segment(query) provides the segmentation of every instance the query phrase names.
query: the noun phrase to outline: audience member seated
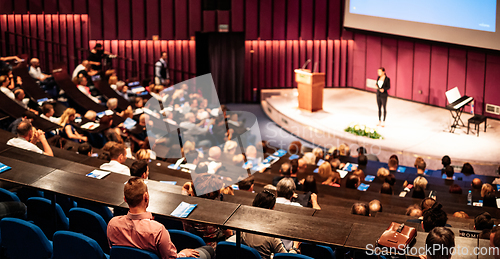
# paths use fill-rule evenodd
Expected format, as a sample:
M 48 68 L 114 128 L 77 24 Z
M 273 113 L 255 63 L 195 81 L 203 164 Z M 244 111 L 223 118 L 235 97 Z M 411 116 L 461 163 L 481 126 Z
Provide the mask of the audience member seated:
M 423 199 L 420 206 L 422 210 L 422 213 L 429 209 L 433 207 L 436 202 L 436 200 L 432 198 L 428 197 L 427 197 Z
M 465 164 L 464 162 L 461 172 L 462 173 L 465 175 L 470 175 L 475 174 L 474 169 L 470 163 L 466 162 Z
M 393 195 L 393 189 L 391 185 L 389 183 L 385 182 L 382 186 L 380 192 L 382 194 L 386 194 Z
M 138 160 L 140 161 L 136 161 L 131 165 L 130 170 L 130 172 L 131 176 L 141 178 L 145 180 L 147 180 L 149 177 L 149 169 L 148 162 L 143 160 Z
M 56 124 L 60 124 L 60 118 L 54 117 L 54 110 L 53 105 L 47 102 L 46 102 L 42 105 L 41 110 L 42 112 L 40 116 L 41 117 L 52 122 Z
M 366 170 L 366 165 L 367 167 L 368 160 L 367 156 L 366 156 L 363 154 L 362 154 L 358 156 L 358 169 L 365 170 Z
M 355 189 L 359 186 L 360 182 L 360 180 L 358 176 L 354 175 L 349 175 L 346 181 L 346 188 Z
M 446 175 L 446 179 L 449 180 L 453 180 L 454 172 L 454 168 L 451 166 L 447 166 L 444 168 L 444 172 Z
M 125 100 L 130 101 L 130 99 L 128 95 L 128 86 L 122 81 L 118 81 L 116 84 L 116 89 L 114 89 L 116 93 L 125 99 Z
M 495 224 L 494 225 L 494 221 L 491 216 L 488 212 L 484 212 L 475 217 L 474 222 L 474 229 L 482 231 L 479 237 L 479 238 L 484 239 L 489 239 L 490 235 L 490 233 Z
M 446 167 L 451 165 L 451 158 L 447 155 L 446 155 L 442 157 L 442 163 L 443 167 L 441 171 L 442 173 L 440 174 L 444 174 L 445 172 L 444 170 Z
M 22 121 L 26 121 L 30 123 L 32 123 L 35 118 L 36 120 L 36 115 L 29 111 L 24 111 L 22 117 L 18 118 L 11 123 L 10 124 L 7 129 L 7 131 L 9 131 L 14 134 L 17 134 L 17 127 Z
M 382 212 L 382 205 L 380 201 L 375 199 L 369 202 L 369 206 L 370 216 L 376 216 L 374 215 L 378 212 Z
M 49 156 L 53 156 L 52 150 L 46 139 L 45 134 L 43 131 L 34 128 L 29 121 L 23 121 L 18 124 L 16 131 L 18 137 L 10 139 L 6 144 L 9 145 Z M 35 145 L 39 142 L 42 144 L 44 150 L 43 151 Z
M 454 213 L 453 216 L 453 217 L 460 218 L 468 219 L 469 217 L 469 215 L 463 211 L 458 211 Z
M 178 252 L 171 240 L 168 232 L 162 224 L 154 220 L 152 215 L 147 209 L 150 199 L 147 187 L 143 179 L 133 177 L 126 182 L 124 189 L 124 198 L 129 207 L 128 215 L 114 217 L 109 221 L 107 229 L 107 234 L 110 247 L 117 246 L 123 246 L 134 247 L 155 252 L 161 259 L 169 259 L 181 257 L 189 257 L 212 258 L 214 254 L 213 248 L 204 246 L 196 249 L 185 249 Z
M 292 203 L 292 199 L 295 194 L 296 187 L 293 179 L 292 179 L 288 177 L 284 177 L 286 178 L 281 179 L 276 186 L 277 192 L 277 197 L 276 202 L 282 204 L 297 206 L 302 207 L 301 203 L 293 202 Z
M 87 143 L 84 143 L 79 146 L 77 151 L 78 153 L 79 154 L 87 156 L 92 156 L 92 147 L 91 145 Z
M 417 170 L 417 174 L 422 175 L 425 173 L 426 165 L 425 161 L 421 157 L 417 157 L 417 158 L 414 165 Z
M 482 179 L 476 178 L 475 178 L 472 180 L 471 187 L 476 190 L 481 190 L 483 184 L 481 180 Z
M 217 244 L 217 242 L 226 240 L 229 237 L 233 235 L 232 230 L 224 230 L 217 226 L 208 224 L 193 223 L 187 222 L 183 222 L 184 230 L 199 236 L 206 242 L 206 244 L 215 248 Z M 223 187 L 223 182 L 216 176 L 204 173 L 206 174 L 201 174 L 194 179 L 193 182 L 192 188 L 196 196 L 203 198 L 214 200 L 218 199 L 220 195 L 220 191 Z
M 88 64 L 88 60 L 83 60 L 82 63 L 77 66 L 76 67 L 73 72 L 72 75 L 71 79 L 73 80 L 74 78 L 78 77 L 79 73 L 84 70 L 86 69 L 84 68 L 86 68 Z
M 92 96 L 90 89 L 87 85 L 88 84 L 88 80 L 86 77 L 82 76 L 83 77 L 77 77 L 75 80 L 76 85 L 77 83 L 77 88 L 90 99 L 97 103 L 101 103 L 101 101 L 96 97 Z
M 427 236 L 425 244 L 427 248 L 432 248 L 430 249 L 426 249 L 427 254 L 423 255 L 419 255 L 420 259 L 451 259 L 452 255 L 457 250 L 451 249 L 455 247 L 454 234 L 452 231 L 444 227 L 437 227 L 431 230 Z
M 290 163 L 286 162 L 282 164 L 281 164 L 279 172 L 281 176 L 277 176 L 273 178 L 273 185 L 277 186 L 278 182 L 284 178 L 290 178 L 294 181 L 296 188 L 299 183 L 297 177 L 293 177 L 291 176 L 292 172 L 292 167 Z
M 247 191 L 250 192 L 254 192 L 253 187 L 254 189 L 254 176 L 252 175 L 238 182 L 238 186 L 239 190 Z
M 496 203 L 495 188 L 491 185 L 492 184 L 486 183 L 482 185 L 481 192 L 481 196 L 483 200 L 483 206 L 492 207 L 497 207 Z
M 432 207 L 427 210 L 426 209 L 423 213 L 423 217 L 422 226 L 425 232 L 430 232 L 433 228 L 438 227 L 443 227 L 447 226 L 447 222 L 448 218 L 446 212 L 445 213 L 442 209 L 442 205 L 441 204 L 436 202 Z
M 234 195 L 234 188 L 233 190 L 232 186 L 227 186 L 225 187 L 220 190 L 221 196 L 224 195 Z
M 388 166 L 389 172 L 393 174 L 396 173 L 398 168 L 399 164 L 397 157 L 398 156 L 392 155 L 395 157 L 391 157 L 388 161 Z
M 137 160 L 142 160 L 148 162 L 149 162 L 151 157 L 151 153 L 149 149 L 139 149 L 141 150 L 137 151 L 135 156 Z
M 51 75 L 42 73 L 40 66 L 40 64 L 39 59 L 36 58 L 32 58 L 30 61 L 29 72 L 30 76 L 42 84 L 47 82 L 47 78 L 48 79 L 52 77 Z
M 375 161 L 379 162 L 379 158 L 376 155 L 372 154 L 368 154 L 368 153 L 365 147 L 360 146 L 360 147 L 357 148 L 358 156 L 365 155 L 367 158 L 367 160 L 374 161 Z
M 462 194 L 462 189 L 459 185 L 455 184 L 452 184 L 449 189 L 449 192 L 455 194 Z
M 1 76 L 0 77 L 0 90 L 8 97 L 13 100 L 15 100 L 15 96 L 11 89 L 9 89 L 10 81 L 8 77 L 8 76 L 3 75 Z
M 74 121 L 76 117 L 76 113 L 75 109 L 71 108 L 67 108 L 61 116 L 60 119 L 60 124 L 58 125 L 62 126 L 60 133 L 62 137 L 72 141 L 81 143 L 85 142 L 89 139 L 85 136 L 84 136 L 77 132 L 73 125 L 70 123 Z
M 393 174 L 389 174 L 384 180 L 384 182 L 388 183 L 392 186 L 394 186 L 394 185 L 396 181 L 396 179 L 394 175 Z
M 354 203 L 351 209 L 351 214 L 365 216 L 369 216 L 369 207 L 364 203 Z
M 387 169 L 382 167 L 377 170 L 377 177 L 383 182 L 385 182 L 386 177 L 390 175 L 390 171 Z
M 242 243 L 257 250 L 263 259 L 270 259 L 272 254 L 281 253 L 288 253 L 282 242 L 279 238 L 258 235 L 245 232 L 242 232 L 241 237 Z M 267 191 L 262 192 L 257 194 L 255 198 L 252 203 L 252 206 L 267 209 L 274 209 L 276 201 L 275 195 L 271 192 Z M 289 253 L 297 253 L 298 247 L 296 242 L 294 242 L 294 247 Z
M 413 217 L 418 218 L 422 216 L 422 210 L 420 206 L 420 205 L 415 204 L 410 206 L 409 206 L 406 211 L 405 215 Z
M 365 177 L 365 175 L 362 169 L 358 168 L 354 170 L 352 174 L 358 176 L 358 178 L 361 180 L 359 181 L 364 181 Z
M 422 176 L 417 176 L 419 177 L 415 178 L 413 182 L 414 188 L 412 195 L 412 198 L 416 198 L 423 199 L 426 197 L 425 190 L 427 186 L 428 182 L 426 178 Z
M 326 180 L 322 182 L 322 184 L 327 185 L 331 185 L 340 186 L 340 175 L 337 171 L 333 172 L 331 166 L 329 162 L 325 162 L 319 166 L 318 170 L 318 174 L 321 178 L 326 179 Z
M 299 141 L 295 141 L 291 142 L 288 148 L 288 153 L 291 155 L 299 155 L 299 158 L 302 157 L 302 143 Z
M 303 180 L 303 187 L 302 191 L 306 193 L 309 192 L 313 193 L 318 194 L 318 191 L 316 181 L 313 175 L 308 175 L 306 178 L 301 180 L 302 182 Z
M 84 118 L 85 118 L 89 120 L 90 121 L 95 122 L 97 118 L 97 114 L 96 112 L 92 110 L 89 110 L 85 113 Z
M 315 158 L 315 163 L 316 165 L 319 161 L 319 160 L 324 158 L 323 154 L 323 150 L 320 148 L 317 147 L 313 149 L 312 152 L 314 154 Z
M 126 146 L 123 144 L 116 143 L 109 150 L 111 162 L 100 165 L 100 169 L 109 171 L 126 175 L 130 175 L 130 170 L 127 166 L 123 164 L 126 160 Z

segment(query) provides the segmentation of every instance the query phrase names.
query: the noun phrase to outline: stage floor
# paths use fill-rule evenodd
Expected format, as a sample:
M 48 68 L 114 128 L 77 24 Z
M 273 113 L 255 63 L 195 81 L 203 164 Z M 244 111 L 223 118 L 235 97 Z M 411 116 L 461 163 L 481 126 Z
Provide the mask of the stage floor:
M 488 125 L 487 131 L 484 133 L 484 124 L 480 125 L 481 131 L 478 138 L 473 128 L 467 136 L 467 127 L 456 129 L 454 133 L 449 133 L 452 118 L 450 112 L 446 109 L 389 97 L 387 105 L 387 116 L 385 127 L 377 127 L 378 120 L 377 107 L 375 93 L 349 88 L 324 89 L 323 110 L 312 113 L 298 109 L 297 93 L 296 89 L 272 90 L 262 90 L 261 97 L 263 110 L 273 121 L 286 130 L 299 137 L 320 146 L 327 148 L 338 145 L 345 142 L 354 148 L 358 145 L 365 146 L 369 152 L 377 154 L 382 161 L 386 161 L 392 152 L 406 156 L 407 164 L 412 160 L 409 165 L 413 165 L 414 157 L 421 156 L 425 159 L 432 159 L 434 167 L 440 166 L 440 160 L 443 155 L 448 155 L 452 158 L 453 164 L 468 162 L 479 165 L 498 166 L 500 160 L 500 128 L 500 122 L 492 119 L 487 121 Z M 383 139 L 370 139 L 366 137 L 360 137 L 344 131 L 348 126 L 355 124 L 365 125 L 370 128 L 374 128 L 382 135 Z M 463 113 L 462 119 L 467 126 L 467 121 L 472 115 Z

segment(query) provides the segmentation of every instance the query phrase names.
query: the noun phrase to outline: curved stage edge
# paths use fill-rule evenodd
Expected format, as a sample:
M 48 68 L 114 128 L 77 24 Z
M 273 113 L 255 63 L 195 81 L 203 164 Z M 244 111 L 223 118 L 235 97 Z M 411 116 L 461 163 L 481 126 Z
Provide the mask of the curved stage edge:
M 387 161 L 391 154 L 397 154 L 400 159 L 400 164 L 412 166 L 417 156 L 423 157 L 427 163 L 427 168 L 434 169 L 441 168 L 441 157 L 448 154 L 452 159 L 453 164 L 457 165 L 469 162 L 474 165 L 497 166 L 500 159 L 500 131 L 496 131 L 500 123 L 496 120 L 488 119 L 488 130 L 484 133 L 484 124 L 480 125 L 481 131 L 478 138 L 473 128 L 467 135 L 467 128 L 460 128 L 449 134 L 449 129 L 452 122 L 451 114 L 447 109 L 390 97 L 387 104 L 387 118 L 385 127 L 378 127 L 377 107 L 375 93 L 352 88 L 325 88 L 324 93 L 323 110 L 311 113 L 298 108 L 297 89 L 261 89 L 261 105 L 266 115 L 274 122 L 288 132 L 313 144 L 328 149 L 346 142 L 354 150 L 359 146 L 365 146 L 369 153 L 377 154 L 381 161 Z M 374 129 L 382 135 L 384 139 L 373 139 L 358 136 L 344 131 L 349 125 L 355 124 L 367 126 Z M 462 118 L 465 124 L 472 115 L 463 113 Z

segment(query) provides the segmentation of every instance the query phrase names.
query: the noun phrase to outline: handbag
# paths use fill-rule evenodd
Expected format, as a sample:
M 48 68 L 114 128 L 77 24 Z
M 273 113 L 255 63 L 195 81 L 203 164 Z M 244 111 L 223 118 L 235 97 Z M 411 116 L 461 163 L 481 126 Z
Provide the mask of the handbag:
M 415 238 L 417 234 L 416 229 L 412 227 L 407 226 L 403 223 L 399 224 L 393 221 L 390 226 L 384 232 L 377 241 L 378 246 L 390 247 L 395 248 L 399 250 L 404 250 Z

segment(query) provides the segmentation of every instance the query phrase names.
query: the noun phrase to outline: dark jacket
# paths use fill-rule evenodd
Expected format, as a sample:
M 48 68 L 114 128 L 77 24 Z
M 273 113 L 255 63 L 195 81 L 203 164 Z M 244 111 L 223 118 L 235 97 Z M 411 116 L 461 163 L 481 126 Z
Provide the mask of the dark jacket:
M 378 82 L 377 85 L 376 84 L 378 90 L 377 91 L 377 95 L 388 95 L 388 91 L 390 88 L 390 80 L 386 75 L 384 82 L 382 86 L 382 90 L 383 88 L 384 90 L 384 92 L 380 92 L 381 87 L 380 89 L 378 86 Z M 378 81 L 380 77 L 377 77 L 377 83 Z

